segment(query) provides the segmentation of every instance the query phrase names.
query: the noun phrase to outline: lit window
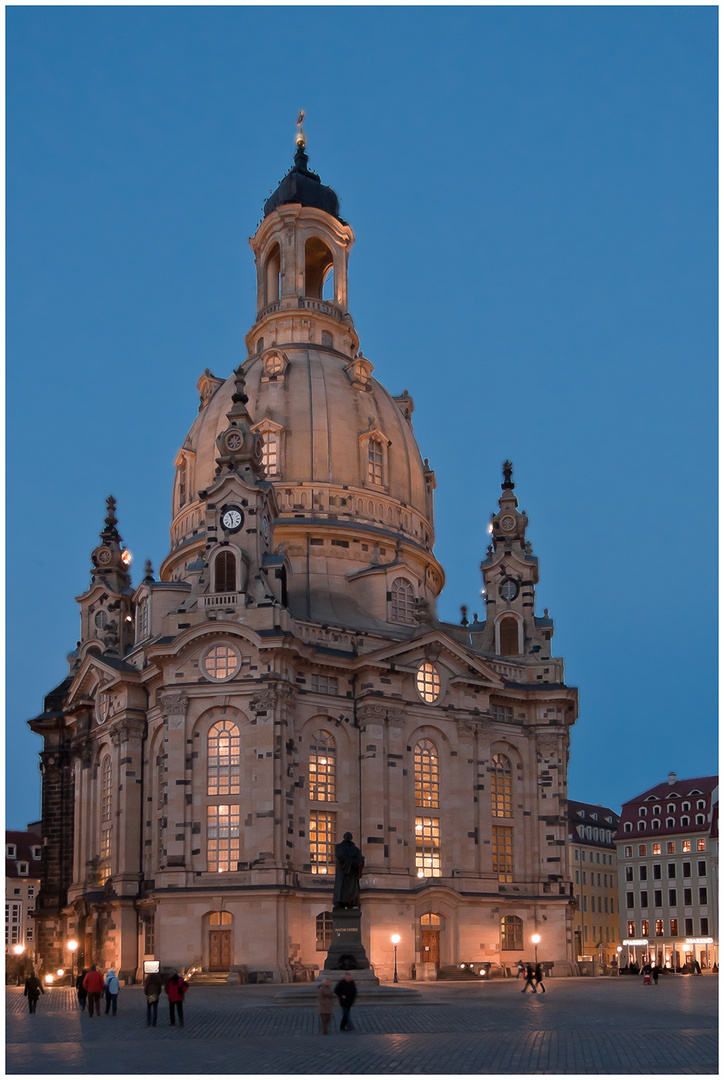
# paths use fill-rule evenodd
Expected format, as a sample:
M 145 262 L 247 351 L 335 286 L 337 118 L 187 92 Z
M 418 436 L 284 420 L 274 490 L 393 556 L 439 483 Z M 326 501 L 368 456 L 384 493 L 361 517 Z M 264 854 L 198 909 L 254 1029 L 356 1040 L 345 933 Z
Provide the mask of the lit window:
M 22 906 L 20 902 L 14 901 L 6 902 L 6 916 L 5 931 L 6 947 L 21 943 L 22 938 Z
M 207 807 L 207 869 L 214 872 L 236 870 L 240 851 L 239 805 L 213 805 Z
M 368 440 L 367 464 L 367 478 L 369 484 L 382 485 L 383 481 L 383 449 L 382 444 L 379 439 L 373 438 Z
M 240 666 L 239 656 L 233 648 L 227 645 L 216 645 L 205 656 L 203 662 L 204 671 L 209 678 L 216 680 L 224 680 L 234 675 Z
M 634 921 L 628 921 L 627 925 L 628 931 L 628 937 L 634 937 L 636 932 L 635 923 Z
M 628 858 L 632 857 L 632 847 L 628 845 L 624 847 L 624 856 Z
M 685 839 L 682 843 L 682 852 L 687 853 L 691 851 L 691 842 Z
M 416 850 L 416 869 L 418 877 L 441 876 L 440 831 L 440 823 L 438 818 L 424 817 L 416 817 L 415 822 Z
M 645 919 L 641 922 L 642 928 L 642 937 L 648 937 L 649 931 L 649 921 Z
M 207 761 L 207 794 L 213 796 L 239 794 L 240 736 L 238 727 L 227 719 L 214 724 L 209 731 L 207 745 L 208 752 Z
M 209 923 L 211 926 L 232 925 L 232 916 L 230 912 L 226 911 L 217 911 L 210 913 Z
M 639 856 L 645 856 L 647 853 L 646 844 L 643 844 L 639 845 L 638 850 Z
M 493 870 L 498 876 L 499 882 L 512 882 L 513 878 L 513 830 L 509 827 L 493 825 L 492 830 L 492 846 Z
M 667 853 L 670 854 L 674 854 L 675 852 L 675 842 L 671 841 L 667 842 Z
M 661 853 L 661 844 L 659 843 L 654 843 L 653 846 L 653 854 L 656 855 L 660 855 Z
M 504 916 L 501 920 L 501 950 L 506 951 L 523 950 L 523 923 L 521 918 L 516 916 Z
M 673 917 L 670 921 L 670 936 L 674 937 L 678 936 L 678 919 Z
M 237 561 L 234 553 L 228 550 L 224 550 L 219 553 L 216 558 L 214 564 L 214 591 L 217 593 L 235 593 L 237 586 Z
M 313 874 L 325 875 L 334 873 L 335 860 L 334 849 L 336 830 L 336 817 L 334 813 L 318 811 L 310 811 L 309 818 L 309 836 L 311 869 Z
M 419 665 L 416 677 L 416 688 L 422 700 L 429 704 L 435 703 L 440 698 L 441 684 L 440 676 L 437 669 L 432 663 L 425 661 Z
M 415 623 L 414 613 L 415 603 L 414 589 L 411 583 L 403 578 L 397 578 L 392 583 L 389 596 L 390 606 L 390 621 L 410 625 Z
M 332 941 L 333 917 L 331 912 L 322 912 L 316 916 L 316 951 L 328 951 Z
M 703 837 L 697 840 L 697 851 L 706 851 L 706 841 Z
M 264 359 L 264 371 L 267 376 L 277 376 L 282 372 L 284 365 L 282 358 L 278 353 L 273 353 Z
M 506 818 L 512 817 L 512 772 L 510 760 L 505 755 L 495 754 L 492 759 L 491 788 L 491 806 L 493 815 Z
M 336 748 L 335 741 L 332 735 L 322 730 L 318 730 L 312 736 L 309 759 L 309 798 L 317 801 L 336 802 Z
M 439 808 L 439 762 L 437 748 L 431 740 L 424 739 L 416 744 L 414 758 L 415 786 L 415 806 L 429 808 Z
M 111 827 L 106 827 L 101 829 L 100 852 L 100 862 L 99 871 L 101 883 L 105 883 L 110 876 L 111 850 Z

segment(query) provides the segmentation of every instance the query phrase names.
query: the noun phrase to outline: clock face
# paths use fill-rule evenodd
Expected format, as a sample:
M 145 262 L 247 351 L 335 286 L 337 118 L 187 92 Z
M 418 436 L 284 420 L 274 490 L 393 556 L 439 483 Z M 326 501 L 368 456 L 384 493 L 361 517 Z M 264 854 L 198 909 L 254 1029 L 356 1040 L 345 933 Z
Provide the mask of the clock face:
M 262 519 L 262 530 L 264 538 L 268 541 L 270 529 L 268 517 L 265 514 Z
M 222 515 L 221 522 L 225 530 L 229 532 L 235 532 L 241 528 L 243 521 L 243 512 L 237 508 L 233 507 L 225 510 Z
M 514 516 L 509 514 L 505 514 L 500 520 L 500 525 L 501 529 L 507 532 L 511 531 L 515 528 L 516 520 Z
M 112 552 L 107 548 L 102 548 L 97 552 L 96 557 L 98 564 L 102 565 L 106 565 L 110 563 L 112 558 Z

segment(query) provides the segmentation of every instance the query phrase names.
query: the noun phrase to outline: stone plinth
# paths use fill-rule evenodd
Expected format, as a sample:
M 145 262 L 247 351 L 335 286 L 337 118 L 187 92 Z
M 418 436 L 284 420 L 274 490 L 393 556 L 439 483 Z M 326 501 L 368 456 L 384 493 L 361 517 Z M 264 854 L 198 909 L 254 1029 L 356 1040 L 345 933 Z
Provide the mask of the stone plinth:
M 373 981 L 376 985 L 380 981 L 375 977 L 365 951 L 361 936 L 361 908 L 351 908 L 347 909 L 333 909 L 333 919 L 332 940 L 323 969 L 318 979 L 337 976 L 349 969 L 356 981 L 361 980 L 368 984 Z

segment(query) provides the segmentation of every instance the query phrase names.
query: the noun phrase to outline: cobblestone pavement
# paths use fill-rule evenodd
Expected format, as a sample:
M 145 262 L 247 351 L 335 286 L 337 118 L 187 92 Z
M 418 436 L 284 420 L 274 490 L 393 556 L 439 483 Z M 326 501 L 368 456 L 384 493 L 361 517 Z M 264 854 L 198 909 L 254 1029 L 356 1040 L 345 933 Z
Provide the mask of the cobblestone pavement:
M 521 996 L 521 983 L 511 979 L 482 984 L 411 984 L 423 994 L 420 1004 L 358 1005 L 353 1009 L 354 1032 L 321 1036 L 313 1005 L 276 1006 L 272 1000 L 277 987 L 191 987 L 185 1005 L 186 1027 L 170 1027 L 165 998 L 160 1002 L 158 1027 L 145 1026 L 145 999 L 140 987 L 121 988 L 118 1015 L 91 1019 L 79 1012 L 72 989 L 54 987 L 40 1000 L 37 1013 L 30 1017 L 21 989 L 6 989 L 7 1074 L 49 1075 L 102 1073 L 114 1075 L 206 1074 L 589 1074 L 717 1074 L 717 976 L 663 978 L 658 986 L 644 987 L 638 978 L 549 979 L 546 994 Z

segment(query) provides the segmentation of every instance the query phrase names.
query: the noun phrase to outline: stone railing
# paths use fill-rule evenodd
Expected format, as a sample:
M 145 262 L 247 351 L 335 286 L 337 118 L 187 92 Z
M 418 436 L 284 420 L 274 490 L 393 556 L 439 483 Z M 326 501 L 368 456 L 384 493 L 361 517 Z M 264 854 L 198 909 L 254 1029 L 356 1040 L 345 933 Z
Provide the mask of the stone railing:
M 300 309 L 316 311 L 331 316 L 340 322 L 343 318 L 343 314 L 336 304 L 318 299 L 300 297 L 297 298 L 296 309 Z M 259 321 L 268 315 L 282 311 L 295 310 L 294 306 L 288 307 L 282 307 L 282 300 L 276 300 L 269 304 L 259 311 L 257 317 L 257 321 Z
M 242 598 L 240 593 L 216 593 L 203 596 L 200 598 L 203 609 L 212 609 L 222 607 L 235 607 L 240 605 Z

